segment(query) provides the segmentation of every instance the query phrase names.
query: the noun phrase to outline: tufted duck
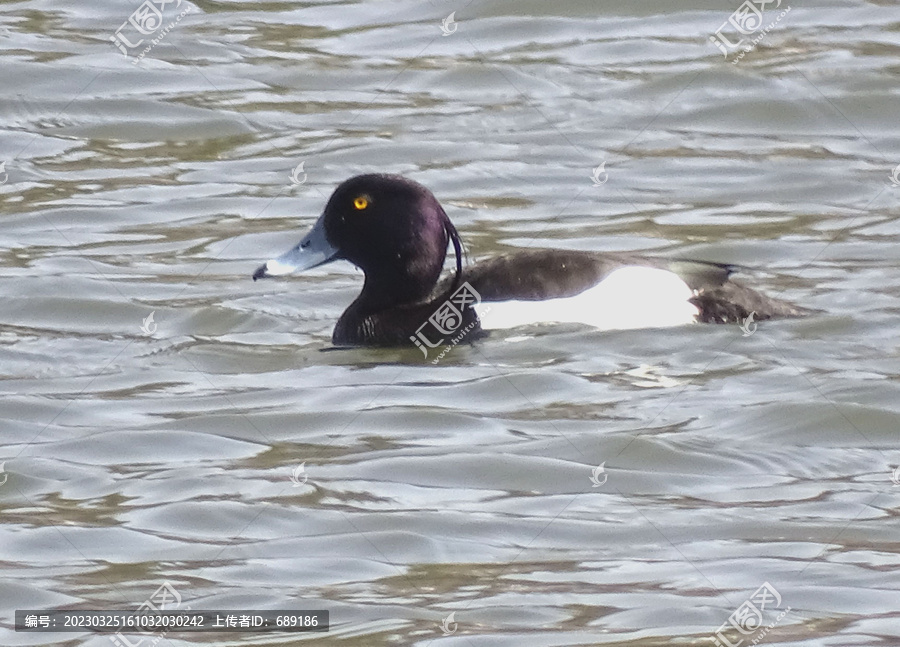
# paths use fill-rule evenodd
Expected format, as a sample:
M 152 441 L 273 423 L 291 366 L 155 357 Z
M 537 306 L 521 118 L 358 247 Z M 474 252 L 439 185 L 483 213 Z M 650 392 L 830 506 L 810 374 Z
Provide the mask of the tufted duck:
M 694 322 L 735 323 L 753 315 L 758 320 L 806 315 L 810 311 L 767 296 L 728 279 L 737 266 L 698 261 L 655 258 L 625 253 L 603 253 L 557 250 L 533 250 L 508 254 L 462 269 L 460 236 L 434 195 L 423 185 L 400 176 L 375 174 L 355 176 L 337 187 L 311 231 L 291 250 L 256 269 L 254 280 L 311 268 L 339 259 L 348 260 L 364 271 L 365 279 L 361 293 L 339 318 L 333 333 L 334 345 L 394 346 L 414 344 L 424 351 L 458 338 L 474 339 L 486 330 L 536 323 L 582 322 L 603 329 L 673 326 Z M 449 243 L 455 249 L 455 272 L 439 282 Z

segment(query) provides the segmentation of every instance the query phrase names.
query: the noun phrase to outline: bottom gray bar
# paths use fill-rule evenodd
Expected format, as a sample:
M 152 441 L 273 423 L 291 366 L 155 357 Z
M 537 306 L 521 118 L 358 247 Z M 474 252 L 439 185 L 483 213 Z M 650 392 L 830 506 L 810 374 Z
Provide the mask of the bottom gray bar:
M 186 609 L 150 611 L 142 609 L 138 611 L 102 610 L 77 611 L 71 610 L 15 610 L 15 630 L 23 632 L 81 632 L 154 634 L 179 632 L 251 632 L 282 631 L 325 632 L 329 630 L 329 612 L 325 610 L 230 610 L 215 611 Z M 123 647 L 137 644 L 122 637 Z

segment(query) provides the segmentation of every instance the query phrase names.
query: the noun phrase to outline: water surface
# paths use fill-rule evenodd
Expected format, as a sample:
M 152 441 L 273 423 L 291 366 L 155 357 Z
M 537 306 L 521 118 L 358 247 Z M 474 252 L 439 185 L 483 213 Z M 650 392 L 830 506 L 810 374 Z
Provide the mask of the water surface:
M 323 608 L 332 612 L 329 634 L 168 634 L 160 644 L 283 645 L 624 645 L 713 644 L 712 635 L 767 581 L 782 599 L 764 612 L 767 625 L 787 611 L 761 642 L 795 645 L 893 644 L 899 641 L 900 489 L 890 478 L 900 459 L 900 264 L 899 188 L 890 179 L 900 160 L 898 66 L 900 11 L 892 2 L 845 0 L 767 9 L 766 25 L 791 8 L 758 46 L 734 65 L 708 39 L 730 16 L 734 3 L 453 1 L 169 3 L 166 20 L 188 12 L 143 58 L 127 57 L 109 40 L 136 7 L 104 0 L 76 6 L 40 1 L 5 3 L 0 11 L 0 57 L 7 92 L 0 99 L 0 153 L 7 176 L 0 190 L 0 422 L 5 481 L 0 486 L 0 643 L 11 645 L 109 645 L 102 635 L 12 633 L 14 608 L 134 609 L 167 582 L 195 609 Z M 252 283 L 257 264 L 298 241 L 338 181 L 372 170 L 406 174 L 434 189 L 466 241 L 470 261 L 522 248 L 624 250 L 734 262 L 758 268 L 743 278 L 766 291 L 824 312 L 806 320 L 763 323 L 748 337 L 736 326 L 602 333 L 571 326 L 520 330 L 461 348 L 433 366 L 415 350 L 329 350 L 332 324 L 361 287 L 361 273 L 340 262 L 289 279 Z M 746 646 L 761 635 L 732 632 L 725 637 Z

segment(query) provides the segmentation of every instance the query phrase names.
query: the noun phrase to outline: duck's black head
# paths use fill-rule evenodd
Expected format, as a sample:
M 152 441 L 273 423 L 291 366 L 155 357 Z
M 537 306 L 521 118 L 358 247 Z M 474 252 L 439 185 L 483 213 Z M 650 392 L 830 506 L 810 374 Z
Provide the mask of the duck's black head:
M 421 300 L 429 295 L 439 279 L 445 260 L 448 243 L 452 242 L 455 248 L 457 281 L 461 272 L 461 249 L 458 234 L 438 201 L 427 188 L 409 179 L 393 175 L 369 174 L 350 178 L 336 188 L 317 222 L 300 243 L 285 254 L 262 265 L 253 275 L 254 280 L 311 268 L 338 259 L 346 259 L 365 272 L 365 285 L 358 301 L 366 309 L 378 309 Z

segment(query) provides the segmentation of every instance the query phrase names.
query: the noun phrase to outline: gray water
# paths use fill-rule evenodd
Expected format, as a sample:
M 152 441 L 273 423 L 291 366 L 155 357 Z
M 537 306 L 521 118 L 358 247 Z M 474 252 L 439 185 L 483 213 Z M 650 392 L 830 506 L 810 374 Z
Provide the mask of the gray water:
M 725 56 L 708 40 L 735 10 L 737 2 L 439 0 L 366 2 L 169 3 L 166 24 L 188 11 L 143 58 L 109 41 L 139 3 L 30 1 L 0 5 L 0 153 L 6 175 L 0 190 L 0 463 L 0 644 L 110 646 L 104 634 L 13 633 L 13 609 L 135 609 L 167 582 L 192 609 L 328 609 L 332 626 L 328 634 L 168 634 L 156 644 L 501 646 L 713 644 L 713 635 L 766 582 L 781 598 L 761 611 L 768 633 L 723 631 L 733 645 L 900 645 L 900 487 L 892 483 L 900 442 L 900 189 L 890 179 L 900 160 L 900 8 L 888 0 L 769 4 L 764 24 L 777 23 L 750 54 Z M 406 174 L 433 189 L 466 240 L 470 262 L 523 247 L 638 251 L 746 264 L 745 283 L 823 312 L 805 320 L 762 322 L 752 335 L 733 325 L 603 333 L 572 326 L 516 330 L 452 352 L 435 366 L 413 350 L 329 350 L 332 325 L 361 287 L 361 273 L 341 262 L 279 281 L 251 282 L 257 264 L 296 243 L 341 179 L 372 170 Z

